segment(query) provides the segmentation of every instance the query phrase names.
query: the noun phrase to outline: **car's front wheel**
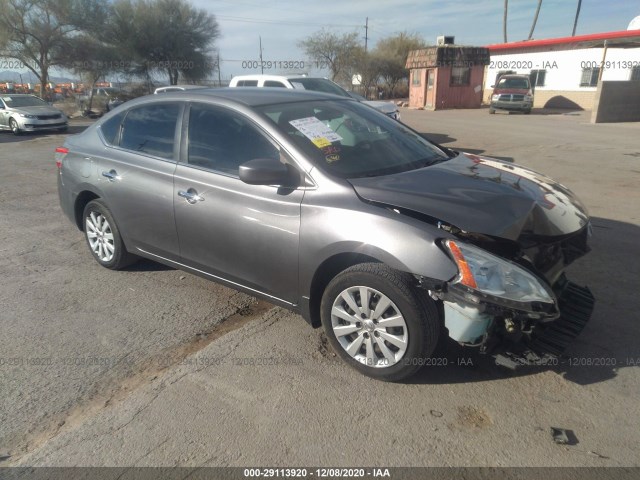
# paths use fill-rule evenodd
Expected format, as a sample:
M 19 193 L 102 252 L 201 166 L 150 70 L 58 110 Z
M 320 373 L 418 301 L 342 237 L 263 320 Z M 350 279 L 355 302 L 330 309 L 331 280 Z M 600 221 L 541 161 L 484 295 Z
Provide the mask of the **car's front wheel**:
M 432 300 L 417 289 L 411 276 L 377 263 L 367 263 L 356 265 L 338 274 L 327 286 L 321 302 L 321 317 L 324 329 L 333 348 L 345 362 L 365 375 L 385 381 L 399 381 L 416 373 L 433 352 L 438 342 L 440 325 L 437 308 Z
M 17 122 L 15 119 L 11 118 L 9 121 L 10 130 L 11 130 L 13 134 L 17 136 L 21 134 L 21 131 Z
M 93 256 L 100 265 L 110 269 L 117 270 L 125 267 L 136 261 L 137 257 L 129 253 L 126 249 L 122 238 L 111 213 L 104 203 L 99 200 L 94 200 L 85 205 L 83 216 L 84 230 L 86 241 Z

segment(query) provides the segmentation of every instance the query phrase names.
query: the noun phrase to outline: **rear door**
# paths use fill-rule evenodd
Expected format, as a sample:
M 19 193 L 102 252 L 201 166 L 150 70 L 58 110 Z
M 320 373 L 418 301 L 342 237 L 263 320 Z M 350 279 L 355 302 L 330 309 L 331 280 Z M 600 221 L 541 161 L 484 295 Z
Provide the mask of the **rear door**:
M 179 258 L 179 248 L 175 226 L 173 203 L 173 177 L 176 167 L 179 148 L 176 140 L 184 106 L 181 102 L 160 102 L 134 107 L 104 123 L 101 127 L 101 136 L 110 147 L 94 160 L 97 165 L 98 184 L 129 248 L 133 248 L 174 260 Z
M 297 301 L 300 206 L 304 191 L 300 189 L 285 189 L 275 186 L 247 185 L 238 178 L 239 165 L 254 158 L 272 158 L 287 162 L 286 154 L 266 133 L 246 116 L 225 107 L 193 103 L 188 114 L 187 138 L 184 142 L 184 163 L 179 163 L 175 175 L 175 215 L 181 253 L 184 263 L 212 275 L 290 303 Z

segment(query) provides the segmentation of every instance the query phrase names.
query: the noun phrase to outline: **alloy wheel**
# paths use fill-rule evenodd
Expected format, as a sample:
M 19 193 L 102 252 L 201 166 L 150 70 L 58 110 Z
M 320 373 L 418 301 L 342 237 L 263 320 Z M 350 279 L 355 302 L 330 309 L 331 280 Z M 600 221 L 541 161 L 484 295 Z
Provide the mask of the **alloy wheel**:
M 106 263 L 113 259 L 115 252 L 115 247 L 114 236 L 110 225 L 106 218 L 100 212 L 92 211 L 86 217 L 85 221 L 87 238 L 89 242 L 90 247 L 99 260 Z

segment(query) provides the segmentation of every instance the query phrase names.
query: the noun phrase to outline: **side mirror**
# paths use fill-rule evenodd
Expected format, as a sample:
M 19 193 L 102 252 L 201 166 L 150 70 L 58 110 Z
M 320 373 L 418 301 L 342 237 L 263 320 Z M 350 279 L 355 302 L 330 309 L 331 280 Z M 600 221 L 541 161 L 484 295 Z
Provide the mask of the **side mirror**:
M 239 179 L 245 183 L 252 185 L 273 185 L 291 187 L 296 187 L 298 182 L 296 180 L 297 174 L 295 170 L 292 166 L 284 164 L 277 160 L 266 158 L 259 158 L 245 162 L 239 168 Z

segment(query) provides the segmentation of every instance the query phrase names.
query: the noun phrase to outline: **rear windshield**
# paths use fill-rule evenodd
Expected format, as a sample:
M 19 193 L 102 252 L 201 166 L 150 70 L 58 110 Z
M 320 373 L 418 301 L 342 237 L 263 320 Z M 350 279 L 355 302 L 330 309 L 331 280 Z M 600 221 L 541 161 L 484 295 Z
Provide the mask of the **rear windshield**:
M 288 103 L 256 107 L 264 114 L 319 168 L 332 174 L 344 178 L 355 178 L 387 175 L 420 168 L 444 161 L 449 158 L 443 151 L 406 127 L 369 107 L 354 101 L 331 100 Z
M 529 80 L 525 78 L 503 78 L 498 82 L 497 88 L 525 89 L 529 89 L 530 88 L 529 84 Z
M 309 78 L 303 77 L 299 78 L 288 79 L 295 89 L 302 89 L 320 92 L 327 93 L 350 98 L 350 95 L 342 88 L 328 79 L 320 78 Z

